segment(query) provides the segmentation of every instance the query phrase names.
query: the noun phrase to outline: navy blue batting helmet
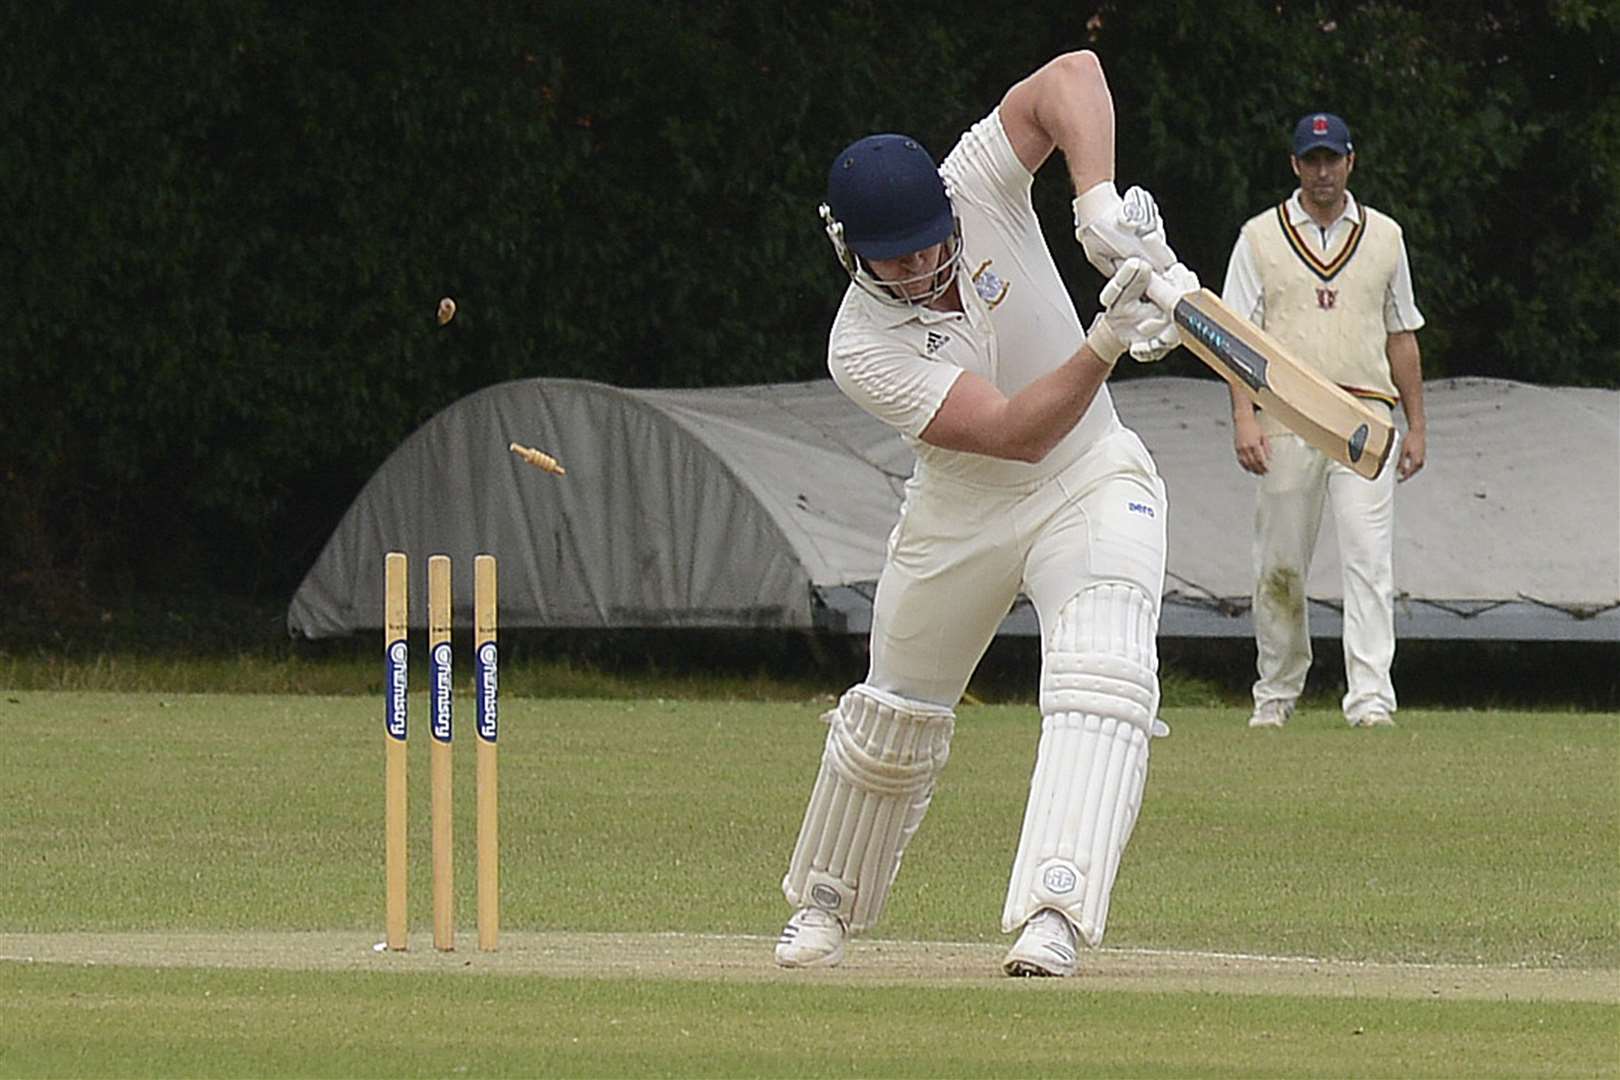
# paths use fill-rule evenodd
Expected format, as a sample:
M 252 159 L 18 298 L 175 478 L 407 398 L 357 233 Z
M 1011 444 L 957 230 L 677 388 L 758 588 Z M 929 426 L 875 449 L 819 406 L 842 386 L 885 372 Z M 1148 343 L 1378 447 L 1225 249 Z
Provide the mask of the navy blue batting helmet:
M 843 241 L 863 259 L 893 259 L 928 248 L 949 238 L 955 229 L 955 215 L 935 162 L 916 140 L 897 134 L 877 134 L 860 139 L 839 152 L 829 171 L 826 205 L 842 229 Z

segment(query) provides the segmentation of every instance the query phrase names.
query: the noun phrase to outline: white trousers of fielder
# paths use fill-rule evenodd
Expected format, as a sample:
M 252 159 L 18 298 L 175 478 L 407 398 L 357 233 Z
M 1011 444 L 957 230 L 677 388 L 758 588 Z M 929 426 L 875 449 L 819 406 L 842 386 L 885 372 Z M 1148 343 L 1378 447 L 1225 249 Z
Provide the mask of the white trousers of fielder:
M 1390 461 L 1378 479 L 1369 481 L 1325 456 L 1295 435 L 1271 436 L 1269 471 L 1258 479 L 1253 554 L 1255 581 L 1253 603 L 1258 679 L 1252 691 L 1256 707 L 1273 700 L 1293 701 L 1302 693 L 1313 657 L 1305 589 L 1325 510 L 1332 514 L 1343 572 L 1343 647 L 1347 686 L 1341 708 L 1351 722 L 1371 712 L 1395 713 L 1396 698 L 1390 672 L 1395 649 L 1393 562 L 1394 493 L 1399 441 L 1391 449 Z

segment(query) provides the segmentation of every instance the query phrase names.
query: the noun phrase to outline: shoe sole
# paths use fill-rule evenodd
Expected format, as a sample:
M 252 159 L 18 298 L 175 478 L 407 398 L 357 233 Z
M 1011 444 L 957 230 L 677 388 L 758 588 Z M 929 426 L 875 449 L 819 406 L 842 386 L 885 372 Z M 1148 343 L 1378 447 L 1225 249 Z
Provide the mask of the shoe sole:
M 817 958 L 803 961 L 786 959 L 779 955 L 774 958 L 778 966 L 790 969 L 806 969 L 835 966 L 841 962 L 844 957 L 844 950 L 842 946 L 833 952 Z
M 1019 978 L 1024 977 L 1066 977 L 1074 973 L 1070 971 L 1062 971 L 1049 969 L 1031 961 L 1019 959 L 1006 961 L 1003 965 L 1003 971 L 1009 977 Z
M 1072 949 L 1060 950 L 1069 953 L 1067 957 L 1062 956 L 1056 945 L 1049 943 L 1034 951 L 1024 951 L 1015 946 L 1004 958 L 1002 964 L 1003 971 L 1010 977 L 1066 977 L 1075 973 L 1077 969 L 1077 960 Z

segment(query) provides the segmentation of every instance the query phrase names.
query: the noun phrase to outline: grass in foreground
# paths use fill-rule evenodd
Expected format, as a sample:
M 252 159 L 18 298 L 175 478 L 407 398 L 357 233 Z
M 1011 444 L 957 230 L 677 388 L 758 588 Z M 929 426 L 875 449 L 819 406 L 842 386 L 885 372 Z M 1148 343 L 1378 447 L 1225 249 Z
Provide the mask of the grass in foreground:
M 1615 1007 L 1064 992 L 1021 983 L 950 989 L 466 976 L 84 969 L 0 964 L 0 1075 L 404 1075 L 462 1070 L 478 1075 L 798 1074 L 975 1075 L 1088 1071 L 1117 1075 L 1569 1075 L 1620 1072 Z M 1303 712 L 1282 733 L 1248 733 L 1235 711 L 1177 707 L 1166 712 L 1174 734 L 1155 744 L 1146 802 L 1113 898 L 1109 945 L 1408 961 L 1619 969 L 1620 799 L 1613 783 L 1620 715 L 1406 711 L 1394 732 L 1351 732 L 1330 708 Z M 2 693 L 0 931 L 379 929 L 381 918 L 381 706 L 374 698 L 11 692 Z M 505 923 L 508 928 L 773 934 L 787 912 L 777 887 L 826 731 L 815 719 L 825 702 L 536 700 L 503 698 L 502 811 Z M 894 892 L 882 937 L 993 941 L 1039 725 L 1031 707 L 964 707 L 948 772 Z M 418 930 L 425 926 L 429 879 L 425 738 L 412 743 L 412 893 Z M 458 908 L 471 918 L 472 753 L 457 753 Z
M 1620 800 L 1613 782 L 1620 718 L 1612 714 L 1406 713 L 1395 731 L 1351 731 L 1331 712 L 1304 712 L 1283 732 L 1249 732 L 1234 712 L 1169 709 L 1172 736 L 1155 744 L 1146 801 L 1113 898 L 1110 944 L 1445 962 L 1620 967 L 1615 896 L 1620 894 Z M 0 844 L 13 870 L 0 877 L 0 929 L 364 928 L 376 924 L 381 884 L 381 705 L 368 698 L 18 693 L 0 696 L 0 734 L 9 762 L 0 777 Z M 822 702 L 539 701 L 503 699 L 501 800 L 506 921 L 514 928 L 774 933 L 783 913 L 778 884 L 820 752 Z M 1039 726 L 1033 708 L 964 707 L 949 768 L 891 899 L 885 934 L 943 940 L 994 940 Z M 419 722 L 412 746 L 412 891 L 419 900 L 429 895 L 427 748 Z M 473 756 L 465 745 L 457 759 L 458 906 L 472 911 Z
M 1615 1073 L 1614 1008 L 1599 1005 L 1225 997 L 1211 994 L 1056 994 L 1049 983 L 943 990 L 446 976 L 306 975 L 282 973 L 1 968 L 9 989 L 0 990 L 0 1029 L 28 1036 L 0 1036 L 0 1073 L 9 1076 L 601 1076 L 1116 1076 L 1457 1077 L 1593 1076 Z

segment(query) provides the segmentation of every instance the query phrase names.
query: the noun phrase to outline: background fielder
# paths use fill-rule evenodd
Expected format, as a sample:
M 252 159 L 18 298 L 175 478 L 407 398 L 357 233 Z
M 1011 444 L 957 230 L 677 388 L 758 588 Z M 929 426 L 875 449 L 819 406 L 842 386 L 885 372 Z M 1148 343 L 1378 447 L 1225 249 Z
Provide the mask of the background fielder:
M 1390 673 L 1394 652 L 1393 516 L 1396 476 L 1403 482 L 1422 469 L 1427 449 L 1418 331 L 1425 322 L 1416 306 L 1402 230 L 1392 218 L 1357 202 L 1346 187 L 1356 160 L 1348 126 L 1333 114 L 1315 113 L 1303 117 L 1295 127 L 1290 162 L 1301 185 L 1286 201 L 1251 218 L 1243 227 L 1230 257 L 1223 299 L 1350 393 L 1388 408 L 1402 404 L 1408 427 L 1396 443 L 1396 466 L 1370 482 L 1331 460 L 1233 392 L 1235 453 L 1242 468 L 1261 477 L 1256 498 L 1253 607 L 1258 669 L 1250 727 L 1282 727 L 1303 689 L 1312 657 L 1305 587 L 1325 506 L 1332 510 L 1343 570 L 1343 646 L 1347 685 L 1341 708 L 1351 726 L 1391 726 L 1397 702 Z
M 833 245 L 852 279 L 830 333 L 829 368 L 837 384 L 856 403 L 901 432 L 918 456 L 875 595 L 869 674 L 830 713 L 825 750 L 783 887 L 795 911 L 776 948 L 785 966 L 833 965 L 842 958 L 847 935 L 874 925 L 948 757 L 956 702 L 1020 589 L 1032 599 L 1042 628 L 1041 739 L 1002 920 L 1004 931 L 1023 930 L 1003 964 L 1008 974 L 1068 975 L 1076 969 L 1076 940 L 1101 941 L 1115 873 L 1142 799 L 1150 737 L 1159 733 L 1156 633 L 1165 557 L 1166 494 L 1147 450 L 1117 418 L 1104 381 L 1121 352 L 1156 360 L 1178 341 L 1166 311 L 1143 300 L 1149 259 L 1185 291 L 1198 285 L 1167 247 L 1152 198 L 1135 188 L 1122 200 L 1114 188 L 1113 104 L 1096 56 L 1084 51 L 1059 57 L 1008 91 L 998 108 L 963 135 L 940 169 L 916 141 L 890 134 L 859 139 L 833 160 L 823 213 Z M 1076 232 L 1093 264 L 1112 277 L 1101 295 L 1106 308 L 1086 334 L 1052 260 L 1030 200 L 1033 174 L 1056 149 L 1063 151 L 1075 189 Z

